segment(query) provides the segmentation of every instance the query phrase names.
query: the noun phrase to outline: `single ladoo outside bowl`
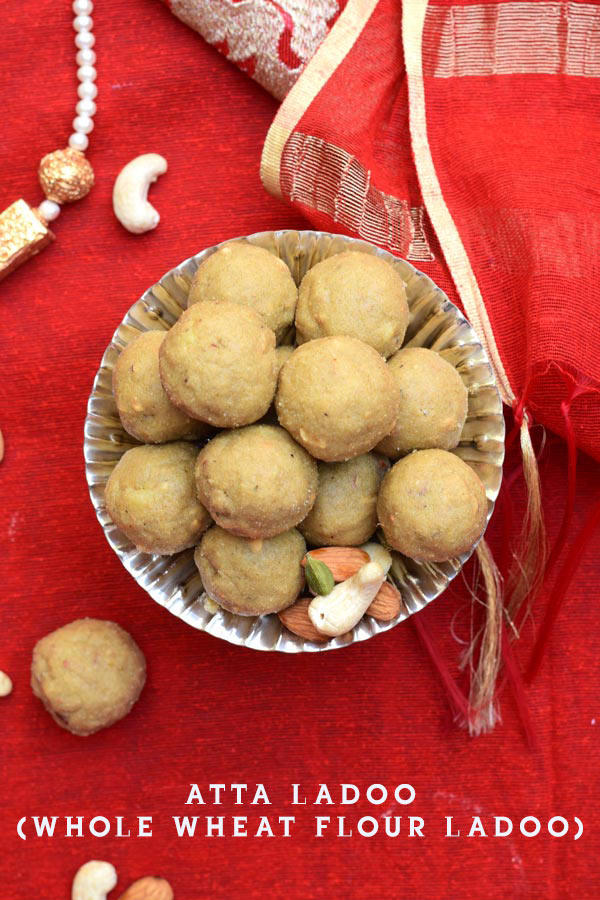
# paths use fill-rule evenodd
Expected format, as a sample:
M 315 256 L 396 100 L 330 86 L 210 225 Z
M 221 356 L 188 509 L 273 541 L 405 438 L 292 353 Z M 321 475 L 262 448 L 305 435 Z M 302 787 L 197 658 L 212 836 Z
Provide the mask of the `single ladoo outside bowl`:
M 133 305 L 117 329 L 103 357 L 90 395 L 85 426 L 84 451 L 91 499 L 107 539 L 128 571 L 156 602 L 193 627 L 230 642 L 255 649 L 288 652 L 317 652 L 342 647 L 389 630 L 439 597 L 475 549 L 444 563 L 419 563 L 395 552 L 391 575 L 402 593 L 404 607 L 393 622 L 379 622 L 366 615 L 350 634 L 321 645 L 301 639 L 284 628 L 277 616 L 243 617 L 221 610 L 214 614 L 205 610 L 203 587 L 190 549 L 171 557 L 146 554 L 136 549 L 114 524 L 106 511 L 104 495 L 108 476 L 124 452 L 138 443 L 121 426 L 112 392 L 112 371 L 120 351 L 143 330 L 168 330 L 186 308 L 189 286 L 199 264 L 223 244 L 201 251 L 166 274 Z M 411 316 L 404 346 L 429 348 L 437 351 L 457 369 L 469 392 L 468 416 L 459 446 L 453 451 L 474 468 L 486 487 L 489 521 L 501 483 L 504 452 L 504 424 L 501 401 L 489 361 L 470 324 L 439 288 L 409 263 L 363 241 L 321 232 L 280 231 L 260 233 L 241 239 L 266 249 L 285 260 L 298 284 L 308 269 L 325 258 L 346 250 L 373 253 L 393 263 L 405 282 Z

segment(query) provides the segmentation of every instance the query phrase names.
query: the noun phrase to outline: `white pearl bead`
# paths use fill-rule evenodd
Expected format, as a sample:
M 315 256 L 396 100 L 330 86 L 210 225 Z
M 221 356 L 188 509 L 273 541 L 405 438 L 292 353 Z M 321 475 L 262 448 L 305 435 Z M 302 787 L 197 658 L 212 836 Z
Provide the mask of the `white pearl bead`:
M 81 31 L 76 35 L 75 40 L 75 44 L 79 49 L 92 48 L 95 43 L 95 37 L 93 33 L 89 31 Z
M 76 61 L 78 66 L 90 65 L 93 66 L 96 61 L 96 54 L 94 50 L 90 48 L 82 48 L 76 55 Z
M 97 86 L 93 82 L 89 81 L 83 81 L 78 87 L 77 92 L 78 96 L 82 99 L 90 99 L 94 100 L 96 98 L 98 91 Z
M 79 132 L 74 132 L 69 138 L 69 146 L 74 149 L 81 151 L 85 151 L 88 147 L 89 143 L 88 137 L 84 134 Z
M 91 31 L 93 27 L 93 19 L 88 15 L 79 15 L 74 18 L 73 23 L 73 27 L 75 31 Z
M 94 127 L 94 123 L 91 117 L 87 115 L 80 115 L 75 117 L 72 123 L 74 131 L 86 135 L 92 132 Z
M 94 116 L 97 110 L 96 103 L 92 100 L 88 98 L 80 99 L 76 106 L 76 111 L 78 115 L 82 116 Z
M 76 16 L 81 15 L 90 15 L 94 9 L 92 0 L 74 0 L 72 7 L 73 11 Z
M 61 211 L 61 207 L 56 203 L 47 199 L 42 202 L 38 208 L 38 211 L 42 218 L 47 222 L 54 221 L 59 215 Z
M 96 70 L 93 66 L 89 65 L 85 65 L 78 68 L 77 72 L 77 76 L 80 82 L 93 82 L 96 80 L 97 74 Z

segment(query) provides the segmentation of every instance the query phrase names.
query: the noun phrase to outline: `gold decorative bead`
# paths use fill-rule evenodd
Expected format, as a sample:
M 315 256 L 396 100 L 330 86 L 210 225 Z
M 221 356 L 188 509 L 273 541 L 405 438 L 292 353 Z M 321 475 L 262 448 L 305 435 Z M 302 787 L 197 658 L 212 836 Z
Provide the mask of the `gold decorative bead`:
M 40 219 L 26 201 L 21 199 L 16 201 L 0 214 L 0 281 L 3 278 L 54 240 L 54 235 L 46 225 Z
M 60 204 L 76 201 L 86 196 L 94 185 L 94 174 L 91 165 L 80 151 L 68 147 L 45 155 L 40 163 L 38 174 L 40 183 L 45 194 L 48 199 Z

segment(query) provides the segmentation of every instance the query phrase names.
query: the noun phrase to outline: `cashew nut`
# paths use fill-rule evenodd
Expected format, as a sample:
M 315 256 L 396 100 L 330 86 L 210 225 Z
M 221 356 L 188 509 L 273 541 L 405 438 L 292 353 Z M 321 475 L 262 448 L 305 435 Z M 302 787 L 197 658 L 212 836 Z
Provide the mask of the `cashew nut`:
M 160 221 L 160 215 L 148 201 L 147 196 L 150 185 L 161 175 L 167 171 L 167 162 L 162 156 L 152 153 L 141 155 L 130 161 L 121 171 L 116 179 L 113 190 L 113 207 L 116 217 L 127 230 L 133 233 L 138 234 L 154 229 Z
M 379 543 L 377 542 L 370 542 L 361 546 L 361 549 L 367 553 L 371 561 L 377 563 L 383 570 L 386 576 L 392 566 L 392 557 L 388 550 Z
M 309 605 L 308 614 L 313 624 L 320 633 L 330 636 L 338 636 L 350 630 L 358 623 L 377 594 L 385 578 L 386 572 L 377 562 L 369 562 L 350 578 L 336 585 L 328 595 L 315 597 Z
M 78 871 L 74 879 L 72 887 L 72 900 L 105 900 L 107 894 L 117 885 L 117 874 L 113 865 L 103 861 L 92 860 L 82 866 Z
M 7 674 L 0 670 L 0 698 L 6 697 L 12 692 L 13 688 L 13 684 L 11 678 Z

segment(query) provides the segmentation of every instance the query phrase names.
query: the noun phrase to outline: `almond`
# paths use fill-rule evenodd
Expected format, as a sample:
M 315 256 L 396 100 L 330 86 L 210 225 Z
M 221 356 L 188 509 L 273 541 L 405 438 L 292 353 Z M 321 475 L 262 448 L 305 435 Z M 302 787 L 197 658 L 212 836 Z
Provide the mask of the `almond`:
M 147 876 L 136 881 L 129 887 L 121 897 L 120 900 L 173 900 L 174 894 L 170 885 L 164 878 L 152 876 Z
M 327 642 L 328 638 L 319 632 L 310 620 L 308 613 L 308 609 L 309 605 L 312 601 L 313 597 L 306 597 L 298 600 L 291 606 L 278 613 L 279 618 L 283 625 L 291 632 L 304 639 L 321 643 Z
M 366 614 L 371 616 L 379 621 L 387 622 L 392 620 L 399 614 L 402 604 L 402 597 L 400 592 L 395 586 L 388 582 L 384 582 L 381 587 L 375 598 L 367 609 Z
M 326 548 L 320 548 L 310 551 L 310 556 L 326 564 L 330 570 L 336 582 L 341 582 L 346 580 L 356 574 L 360 568 L 369 562 L 369 555 L 365 551 L 355 547 L 328 547 Z M 303 567 L 305 564 L 306 556 L 302 562 Z

